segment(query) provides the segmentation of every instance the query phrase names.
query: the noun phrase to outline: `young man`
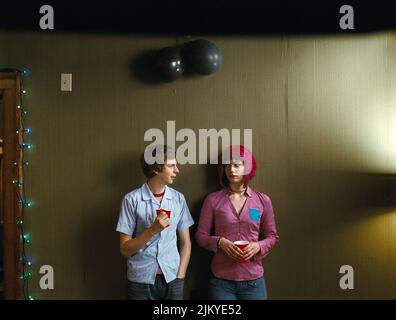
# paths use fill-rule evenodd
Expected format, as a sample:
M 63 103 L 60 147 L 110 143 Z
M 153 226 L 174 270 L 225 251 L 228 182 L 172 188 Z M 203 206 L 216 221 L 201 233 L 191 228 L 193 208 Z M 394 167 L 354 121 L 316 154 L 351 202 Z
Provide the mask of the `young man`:
M 194 223 L 183 195 L 167 185 L 172 184 L 179 172 L 174 154 L 167 146 L 154 148 L 152 155 L 156 160 L 151 166 L 143 154 L 142 159 L 142 169 L 148 181 L 139 188 L 134 190 L 126 195 L 122 202 L 119 219 L 116 230 L 120 233 L 120 253 L 127 258 L 128 299 L 135 300 L 183 300 L 184 281 L 191 253 L 191 245 L 189 227 Z M 177 245 L 177 235 L 179 239 L 179 252 Z M 162 211 L 158 209 L 165 209 L 167 213 Z

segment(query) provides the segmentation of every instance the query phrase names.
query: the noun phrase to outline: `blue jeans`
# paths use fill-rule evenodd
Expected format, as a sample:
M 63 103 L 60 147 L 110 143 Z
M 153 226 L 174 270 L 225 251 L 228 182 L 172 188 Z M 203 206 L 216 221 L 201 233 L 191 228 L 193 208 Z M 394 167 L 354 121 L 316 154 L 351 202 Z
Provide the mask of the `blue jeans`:
M 165 279 L 163 275 L 157 275 L 154 284 L 145 284 L 128 281 L 127 286 L 127 299 L 130 300 L 183 300 L 184 283 L 184 279 L 177 278 L 170 282 L 171 283 L 166 283 Z
M 210 288 L 211 298 L 214 300 L 267 300 L 267 291 L 265 281 L 263 277 L 254 280 L 244 281 L 234 281 L 226 280 L 215 277 L 212 275 L 210 279 Z

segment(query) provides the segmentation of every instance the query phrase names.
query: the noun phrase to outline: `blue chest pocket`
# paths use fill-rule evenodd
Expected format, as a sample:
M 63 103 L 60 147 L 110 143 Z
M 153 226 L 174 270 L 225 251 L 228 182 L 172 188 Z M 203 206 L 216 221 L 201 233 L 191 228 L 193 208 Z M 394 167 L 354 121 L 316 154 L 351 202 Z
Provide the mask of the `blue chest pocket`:
M 260 210 L 255 208 L 250 208 L 249 211 L 249 215 L 251 220 L 258 222 L 260 221 Z

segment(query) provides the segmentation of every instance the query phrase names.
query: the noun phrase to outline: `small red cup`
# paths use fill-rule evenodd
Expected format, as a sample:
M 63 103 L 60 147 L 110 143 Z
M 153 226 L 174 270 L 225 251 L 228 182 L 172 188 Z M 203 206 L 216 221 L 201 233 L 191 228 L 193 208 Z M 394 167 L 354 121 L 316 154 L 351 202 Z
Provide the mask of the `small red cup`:
M 157 212 L 157 216 L 163 213 L 165 213 L 168 217 L 169 220 L 171 215 L 171 210 L 159 209 L 157 209 L 156 212 Z M 169 227 L 170 224 L 169 224 L 165 227 Z
M 249 242 L 244 240 L 240 240 L 238 241 L 234 241 L 234 244 L 238 247 L 243 251 L 243 250 L 249 243 Z M 244 263 L 248 261 L 249 260 L 243 259 L 242 259 L 238 261 L 240 262 L 238 263 Z
M 171 214 L 171 210 L 159 209 L 156 210 L 157 214 L 158 215 L 159 215 L 163 213 L 165 213 L 168 217 L 170 220 Z

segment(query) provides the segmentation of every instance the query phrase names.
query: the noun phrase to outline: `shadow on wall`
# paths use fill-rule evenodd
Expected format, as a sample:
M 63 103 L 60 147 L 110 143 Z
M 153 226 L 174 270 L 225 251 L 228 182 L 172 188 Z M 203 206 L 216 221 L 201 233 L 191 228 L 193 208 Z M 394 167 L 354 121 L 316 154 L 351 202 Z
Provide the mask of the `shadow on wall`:
M 177 55 L 173 57 L 171 52 L 169 57 L 165 56 L 163 51 L 169 49 L 172 51 L 173 49 L 177 52 L 182 49 L 179 47 L 166 47 L 168 48 L 151 49 L 143 51 L 130 60 L 129 68 L 131 77 L 138 80 L 143 83 L 151 85 L 157 85 L 177 80 L 181 76 L 190 78 L 199 76 L 192 66 L 192 64 L 185 64 L 184 62 L 185 58 L 183 56 L 182 51 L 174 54 Z M 180 68 L 181 71 L 175 71 L 180 69 L 176 66 L 178 61 L 181 63 Z
M 344 215 L 353 212 L 359 212 L 363 209 L 377 208 L 382 207 L 394 207 L 396 204 L 396 175 L 389 174 L 358 172 L 336 170 L 329 172 L 323 172 L 319 174 L 310 182 L 312 190 L 317 190 L 322 189 L 322 192 L 316 194 L 313 203 L 319 209 L 325 202 L 330 203 L 328 208 L 331 214 L 331 210 L 339 210 Z M 346 218 L 355 222 L 359 217 Z
M 81 237 L 80 241 L 81 245 L 80 252 L 81 269 L 83 273 L 83 281 L 82 290 L 84 290 L 84 299 L 125 299 L 126 295 L 126 260 L 120 255 L 119 248 L 119 234 L 115 231 L 118 220 L 120 207 L 123 196 L 127 193 L 140 186 L 143 182 L 140 172 L 140 163 L 139 158 L 140 154 L 133 153 L 112 163 L 106 175 L 106 189 L 110 191 L 109 199 L 101 199 L 96 203 L 91 204 L 92 211 L 86 214 L 92 219 L 84 224 L 81 231 Z M 93 196 L 92 199 L 98 199 Z
M 190 210 L 194 220 L 195 224 L 192 226 L 190 231 L 192 243 L 192 253 L 188 273 L 188 278 L 186 290 L 189 294 L 188 298 L 192 300 L 209 299 L 209 286 L 210 264 L 213 254 L 207 250 L 198 246 L 195 240 L 195 236 L 198 226 L 201 208 L 204 200 L 208 194 L 217 190 L 220 188 L 218 181 L 217 165 L 207 165 L 205 168 L 206 177 L 204 189 L 207 190 L 207 194 L 201 197 L 195 202 L 190 205 Z
M 352 185 L 353 197 L 356 200 L 352 202 L 352 206 L 358 208 L 394 207 L 396 204 L 396 174 L 391 174 L 352 172 L 343 173 L 348 179 Z
M 158 50 L 152 49 L 144 51 L 135 57 L 130 61 L 130 73 L 132 77 L 137 79 L 143 83 L 152 85 L 159 84 L 163 82 L 156 73 L 155 66 L 157 51 Z
M 276 260 L 271 261 L 269 284 L 273 287 L 272 294 L 281 300 L 285 297 L 296 299 L 337 298 L 348 298 L 348 293 L 341 292 L 337 281 L 333 281 L 332 277 L 325 275 L 334 270 L 338 270 L 347 260 L 351 265 L 358 264 L 363 268 L 365 259 L 360 256 L 365 250 L 354 250 L 354 244 L 358 245 L 360 233 L 354 227 L 372 217 L 377 208 L 390 208 L 396 206 L 396 176 L 378 173 L 358 172 L 337 169 L 327 170 L 306 170 L 301 167 L 293 171 L 288 178 L 290 191 L 286 194 L 288 210 L 281 212 L 283 223 L 277 225 L 280 236 L 280 242 L 276 248 Z M 378 270 L 373 267 L 367 271 L 370 277 L 386 266 L 377 261 Z M 356 294 L 355 298 L 364 293 L 361 288 Z M 382 249 L 387 243 L 377 243 Z M 305 272 L 304 276 L 294 270 Z M 326 255 L 321 254 L 325 249 Z M 288 220 L 283 220 L 283 216 Z

